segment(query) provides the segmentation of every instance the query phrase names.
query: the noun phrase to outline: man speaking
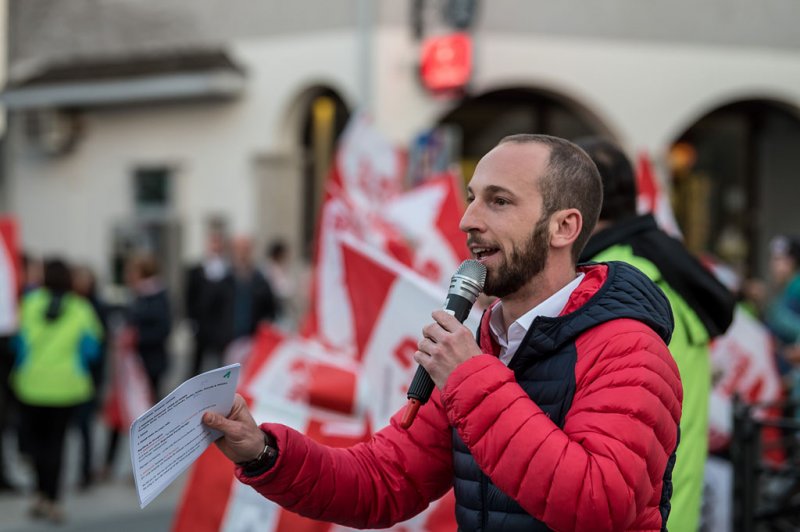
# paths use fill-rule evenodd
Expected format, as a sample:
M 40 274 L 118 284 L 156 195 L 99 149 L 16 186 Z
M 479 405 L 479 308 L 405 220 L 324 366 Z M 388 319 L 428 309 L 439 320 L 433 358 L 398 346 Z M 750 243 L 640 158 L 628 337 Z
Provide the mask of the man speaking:
M 328 448 L 285 426 L 268 422 L 258 426 L 239 395 L 228 418 L 207 412 L 203 422 L 225 434 L 216 444 L 237 465 L 236 476 L 267 498 L 306 517 L 362 528 L 387 527 L 411 517 L 454 486 L 457 524 L 461 530 L 661 530 L 669 514 L 672 470 L 678 438 L 682 393 L 678 370 L 667 348 L 673 325 L 669 304 L 659 289 L 635 268 L 617 262 L 576 266 L 576 261 L 597 220 L 602 200 L 602 184 L 596 167 L 583 151 L 565 140 L 542 135 L 517 135 L 505 138 L 479 162 L 468 188 L 469 204 L 460 223 L 473 257 L 488 269 L 483 292 L 500 298 L 483 316 L 477 336 L 444 310 L 433 311 L 433 322 L 424 328 L 414 359 L 429 372 L 437 388 L 408 430 L 401 427 L 405 407 L 369 441 L 347 449 Z

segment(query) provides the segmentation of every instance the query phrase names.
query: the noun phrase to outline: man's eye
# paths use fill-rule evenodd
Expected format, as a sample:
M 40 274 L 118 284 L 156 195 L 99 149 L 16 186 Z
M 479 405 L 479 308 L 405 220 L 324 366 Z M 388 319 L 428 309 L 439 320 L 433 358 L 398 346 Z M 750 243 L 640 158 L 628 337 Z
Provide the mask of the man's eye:
M 466 201 L 468 204 L 473 202 L 475 198 L 473 197 L 475 196 L 467 196 L 466 199 Z
M 503 206 L 509 204 L 509 203 L 506 199 L 502 198 L 495 198 L 493 202 L 497 205 Z

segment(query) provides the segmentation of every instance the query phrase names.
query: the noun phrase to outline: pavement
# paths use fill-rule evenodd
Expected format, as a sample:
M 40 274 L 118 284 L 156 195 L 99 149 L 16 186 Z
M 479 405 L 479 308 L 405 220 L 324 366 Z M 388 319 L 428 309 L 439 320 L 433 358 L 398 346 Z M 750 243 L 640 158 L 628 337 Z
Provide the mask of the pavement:
M 127 439 L 121 440 L 117 467 L 110 480 L 100 483 L 96 483 L 86 490 L 78 490 L 78 443 L 77 434 L 70 434 L 67 443 L 62 502 L 66 519 L 63 524 L 57 525 L 29 517 L 28 513 L 33 501 L 33 474 L 29 467 L 14 456 L 7 462 L 13 482 L 20 488 L 16 494 L 0 493 L 0 531 L 9 532 L 81 532 L 107 531 L 122 532 L 146 531 L 150 532 L 169 531 L 178 506 L 188 473 L 184 473 L 144 509 L 140 509 L 131 471 L 129 455 L 127 451 Z M 7 448 L 13 448 L 13 441 L 7 441 Z

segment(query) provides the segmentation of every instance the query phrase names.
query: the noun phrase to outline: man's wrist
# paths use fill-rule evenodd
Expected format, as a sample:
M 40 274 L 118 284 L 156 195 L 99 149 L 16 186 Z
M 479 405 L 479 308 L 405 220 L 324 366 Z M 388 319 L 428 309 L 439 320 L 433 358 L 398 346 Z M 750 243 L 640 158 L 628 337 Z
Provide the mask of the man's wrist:
M 246 476 L 256 476 L 262 474 L 271 468 L 277 459 L 278 455 L 278 449 L 272 437 L 268 433 L 264 433 L 264 446 L 259 454 L 252 460 L 241 462 L 237 462 L 236 465 L 242 468 Z

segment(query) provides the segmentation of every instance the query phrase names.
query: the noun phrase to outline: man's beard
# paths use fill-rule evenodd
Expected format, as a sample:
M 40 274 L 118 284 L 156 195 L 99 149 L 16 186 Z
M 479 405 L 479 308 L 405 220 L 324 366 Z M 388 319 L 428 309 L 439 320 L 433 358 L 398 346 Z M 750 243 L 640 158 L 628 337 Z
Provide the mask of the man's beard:
M 529 238 L 521 250 L 515 246 L 511 251 L 510 258 L 504 261 L 496 271 L 488 270 L 483 290 L 485 294 L 502 298 L 517 291 L 534 277 L 543 271 L 549 254 L 549 216 L 543 214 L 536 224 Z

